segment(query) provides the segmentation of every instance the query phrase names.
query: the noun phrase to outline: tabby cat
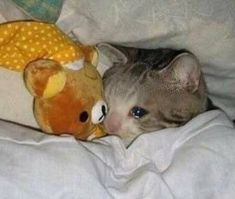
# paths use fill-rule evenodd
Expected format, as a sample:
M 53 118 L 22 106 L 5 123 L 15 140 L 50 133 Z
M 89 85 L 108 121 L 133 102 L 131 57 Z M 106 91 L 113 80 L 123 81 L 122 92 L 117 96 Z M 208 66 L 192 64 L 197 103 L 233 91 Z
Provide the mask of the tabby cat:
M 108 133 L 120 136 L 128 146 L 135 138 L 141 134 L 155 131 L 163 128 L 176 127 L 183 125 L 197 115 L 207 110 L 208 104 L 206 86 L 198 59 L 190 52 L 186 50 L 169 49 L 165 48 L 155 49 L 141 49 L 113 46 L 106 44 L 102 44 L 98 47 L 110 55 L 113 61 L 113 66 L 105 72 L 103 78 L 104 82 L 105 94 L 109 109 L 107 116 L 104 123 Z

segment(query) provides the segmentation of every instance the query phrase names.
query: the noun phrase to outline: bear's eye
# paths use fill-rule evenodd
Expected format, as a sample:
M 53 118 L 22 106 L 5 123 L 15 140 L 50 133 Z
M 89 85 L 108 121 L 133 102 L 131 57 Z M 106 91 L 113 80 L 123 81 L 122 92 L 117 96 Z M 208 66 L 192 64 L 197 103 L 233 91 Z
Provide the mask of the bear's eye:
M 89 116 L 87 112 L 85 111 L 84 111 L 80 113 L 79 120 L 84 123 L 85 122 L 88 120 Z
M 106 103 L 102 100 L 100 100 L 93 106 L 91 114 L 91 120 L 93 124 L 97 124 L 101 123 L 104 119 L 107 113 L 108 108 L 107 107 Z

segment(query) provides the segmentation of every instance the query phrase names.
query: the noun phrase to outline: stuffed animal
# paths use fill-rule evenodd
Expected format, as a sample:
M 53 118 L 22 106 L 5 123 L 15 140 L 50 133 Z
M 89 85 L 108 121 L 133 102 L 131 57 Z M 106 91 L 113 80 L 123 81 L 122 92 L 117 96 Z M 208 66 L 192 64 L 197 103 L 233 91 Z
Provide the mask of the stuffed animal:
M 47 133 L 58 135 L 65 134 L 72 134 L 77 138 L 83 140 L 89 140 L 99 137 L 106 135 L 103 129 L 102 123 L 107 111 L 107 107 L 103 99 L 103 90 L 101 77 L 95 66 L 97 64 L 98 56 L 94 47 L 87 47 L 73 41 L 58 28 L 54 25 L 40 22 L 28 21 L 21 21 L 2 24 L 0 26 L 0 65 L 12 70 L 22 72 L 26 86 L 31 94 L 34 96 L 34 115 L 40 127 Z

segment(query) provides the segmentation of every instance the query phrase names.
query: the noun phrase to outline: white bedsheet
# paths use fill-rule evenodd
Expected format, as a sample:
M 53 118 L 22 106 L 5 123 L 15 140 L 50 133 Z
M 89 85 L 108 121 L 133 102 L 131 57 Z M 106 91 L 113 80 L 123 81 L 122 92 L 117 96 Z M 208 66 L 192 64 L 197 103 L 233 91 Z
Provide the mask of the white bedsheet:
M 168 129 L 141 136 L 126 150 L 118 137 L 108 137 L 98 140 L 94 143 L 78 142 L 73 138 L 69 136 L 60 137 L 45 135 L 29 129 L 5 122 L 0 121 L 0 199 L 86 199 L 90 198 L 95 199 L 117 198 L 126 199 L 154 199 L 158 198 L 165 199 L 179 198 L 184 199 L 235 199 L 235 131 L 232 124 L 224 113 L 219 111 L 211 111 L 198 116 L 183 127 L 174 129 Z

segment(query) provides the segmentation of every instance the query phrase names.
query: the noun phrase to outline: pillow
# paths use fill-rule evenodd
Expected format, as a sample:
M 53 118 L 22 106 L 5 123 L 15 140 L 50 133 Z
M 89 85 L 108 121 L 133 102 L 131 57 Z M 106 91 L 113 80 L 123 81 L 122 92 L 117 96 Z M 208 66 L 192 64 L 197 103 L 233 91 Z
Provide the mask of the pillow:
M 0 66 L 0 118 L 6 120 L 12 121 L 29 126 L 38 128 L 38 125 L 34 117 L 33 112 L 33 98 L 28 91 L 25 86 L 22 75 L 21 76 L 19 72 L 10 71 Z
M 25 19 L 29 19 L 29 16 L 25 15 L 27 14 L 23 12 L 23 10 L 18 7 L 10 0 L 1 0 L 0 3 L 0 21 L 1 23 L 7 21 L 14 20 Z
M 27 0 L 1 0 L 0 3 L 0 15 L 4 16 L 5 20 L 10 21 L 10 20 L 29 19 L 34 19 L 53 23 L 54 22 L 58 19 L 63 4 L 63 0 L 35 0 L 31 1 Z
M 63 0 L 36 0 L 32 1 L 26 0 L 12 0 L 16 5 L 20 7 L 20 9 L 24 11 L 28 15 L 35 19 L 49 22 L 53 23 L 54 22 L 58 19 L 63 2 Z
M 65 0 L 60 18 L 58 19 L 57 24 L 65 31 L 78 39 L 85 44 L 95 44 L 101 42 L 108 42 L 121 44 L 129 46 L 149 48 L 165 47 L 186 48 L 194 53 L 201 61 L 206 78 L 210 96 L 215 104 L 226 111 L 230 117 L 235 118 L 235 58 L 234 54 L 235 50 L 235 0 L 225 0 L 191 0 L 185 1 L 177 0 L 173 1 L 169 0 L 141 1 L 135 0 L 127 1 L 105 0 L 80 0 L 78 4 L 76 0 Z

